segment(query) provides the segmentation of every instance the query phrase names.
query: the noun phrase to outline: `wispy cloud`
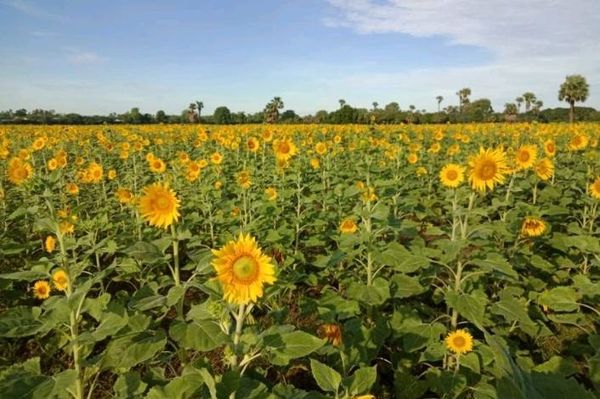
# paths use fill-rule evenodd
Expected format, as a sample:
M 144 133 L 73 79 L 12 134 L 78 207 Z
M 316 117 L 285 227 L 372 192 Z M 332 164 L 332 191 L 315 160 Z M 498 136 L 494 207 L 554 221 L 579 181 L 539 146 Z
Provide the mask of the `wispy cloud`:
M 67 59 L 69 63 L 76 65 L 90 65 L 102 63 L 108 60 L 108 58 L 100 55 L 93 51 L 70 50 L 68 52 Z
M 368 0 L 327 0 L 336 12 L 326 17 L 323 22 L 330 27 L 345 27 L 362 34 L 400 33 L 418 37 L 439 37 L 451 45 L 457 44 L 484 48 L 493 55 L 493 61 L 487 64 L 460 68 L 443 66 L 433 69 L 417 69 L 401 75 L 380 74 L 349 77 L 349 83 L 354 81 L 369 85 L 400 84 L 411 90 L 425 90 L 430 98 L 434 94 L 433 90 L 442 90 L 451 84 L 455 86 L 471 85 L 475 92 L 481 90 L 481 95 L 492 93 L 496 102 L 507 101 L 519 94 L 519 90 L 532 90 L 550 97 L 546 99 L 547 103 L 556 103 L 556 87 L 567 73 L 581 73 L 586 75 L 593 88 L 600 89 L 600 0 L 573 0 L 568 3 L 558 0 L 389 0 L 382 1 Z
M 58 20 L 56 21 L 65 20 L 62 16 L 49 11 L 42 7 L 42 5 L 28 0 L 1 0 L 0 5 L 6 6 L 18 11 L 31 17 L 45 19 Z

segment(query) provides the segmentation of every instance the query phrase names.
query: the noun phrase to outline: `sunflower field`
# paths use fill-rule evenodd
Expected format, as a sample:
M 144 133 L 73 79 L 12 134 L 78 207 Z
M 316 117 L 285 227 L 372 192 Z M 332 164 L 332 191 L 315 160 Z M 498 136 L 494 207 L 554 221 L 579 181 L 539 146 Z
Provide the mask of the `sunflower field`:
M 474 124 L 470 125 L 311 125 L 8 126 L 0 127 L 0 398 L 303 399 L 446 398 L 505 399 L 600 398 L 600 179 L 599 124 Z

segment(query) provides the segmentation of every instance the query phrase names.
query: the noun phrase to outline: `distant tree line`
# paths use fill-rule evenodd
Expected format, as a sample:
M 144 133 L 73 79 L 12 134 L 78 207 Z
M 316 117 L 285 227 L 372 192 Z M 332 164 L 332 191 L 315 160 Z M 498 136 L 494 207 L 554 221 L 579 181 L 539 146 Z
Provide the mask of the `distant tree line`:
M 0 124 L 73 124 L 77 125 L 112 124 L 200 123 L 207 124 L 311 123 L 345 124 L 349 123 L 362 124 L 396 124 L 400 123 L 417 124 L 434 123 L 507 122 L 536 121 L 540 122 L 581 121 L 600 121 L 600 111 L 590 107 L 575 107 L 576 102 L 585 102 L 589 94 L 589 86 L 582 75 L 572 75 L 566 77 L 559 90 L 558 99 L 569 103 L 569 108 L 552 108 L 542 109 L 544 103 L 533 93 L 528 91 L 515 98 L 515 102 L 506 103 L 502 112 L 495 111 L 488 98 L 471 99 L 471 88 L 462 88 L 457 92 L 458 104 L 441 107 L 444 97 L 440 95 L 435 97 L 437 108 L 436 113 L 416 109 L 415 105 L 409 105 L 408 109 L 402 109 L 396 101 L 379 108 L 379 102 L 372 102 L 372 109 L 352 107 L 343 99 L 338 100 L 339 108 L 334 111 L 319 110 L 313 115 L 299 116 L 292 110 L 284 110 L 284 103 L 281 97 L 275 97 L 265 105 L 263 111 L 255 113 L 231 112 L 227 106 L 218 106 L 211 115 L 201 115 L 204 108 L 204 101 L 194 101 L 178 115 L 168 115 L 161 109 L 154 114 L 142 113 L 138 107 L 122 114 L 97 115 L 89 116 L 74 113 L 60 114 L 52 110 L 39 109 L 28 111 L 24 109 L 12 110 L 0 112 Z

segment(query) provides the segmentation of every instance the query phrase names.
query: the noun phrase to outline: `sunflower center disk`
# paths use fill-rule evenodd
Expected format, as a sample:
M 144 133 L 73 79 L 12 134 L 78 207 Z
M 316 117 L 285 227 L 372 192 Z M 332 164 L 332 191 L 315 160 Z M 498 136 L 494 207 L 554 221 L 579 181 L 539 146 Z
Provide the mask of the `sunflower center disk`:
M 250 257 L 246 256 L 242 256 L 234 262 L 233 267 L 233 273 L 237 280 L 245 282 L 249 282 L 253 281 L 257 273 L 258 269 L 256 262 Z
M 496 172 L 496 166 L 494 162 L 492 162 L 488 161 L 483 164 L 481 168 L 481 177 L 486 180 L 491 179 L 495 176 Z
M 458 348 L 462 348 L 464 345 L 465 347 L 466 342 L 465 338 L 461 336 L 458 336 L 453 339 L 453 344 Z
M 457 179 L 458 175 L 458 173 L 454 170 L 449 170 L 446 175 L 447 179 L 452 181 Z
M 160 210 L 164 210 L 168 208 L 170 204 L 170 202 L 168 198 L 164 197 L 160 197 L 156 199 L 155 204 L 157 209 Z

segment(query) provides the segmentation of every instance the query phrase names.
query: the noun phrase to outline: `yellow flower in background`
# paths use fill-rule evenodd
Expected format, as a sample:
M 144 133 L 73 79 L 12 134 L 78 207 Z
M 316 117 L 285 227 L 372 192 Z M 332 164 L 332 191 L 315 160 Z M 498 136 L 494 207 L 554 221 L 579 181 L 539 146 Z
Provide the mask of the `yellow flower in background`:
M 265 195 L 266 195 L 268 200 L 271 201 L 273 201 L 277 199 L 278 195 L 277 190 L 273 187 L 267 187 L 269 188 L 265 189 Z
M 117 177 L 117 173 L 115 169 L 110 169 L 108 172 L 107 176 L 108 180 L 113 180 Z
M 59 230 L 61 234 L 66 235 L 73 234 L 74 232 L 74 224 L 66 220 L 65 220 L 59 223 Z
M 248 171 L 244 170 L 244 171 L 239 172 L 237 177 L 239 185 L 243 188 L 246 189 L 250 187 L 252 183 L 250 174 Z
M 149 160 L 149 167 L 152 172 L 157 173 L 164 173 L 166 170 L 166 164 L 162 159 L 154 157 L 150 162 Z
M 115 193 L 115 195 L 117 198 L 118 202 L 122 203 L 123 204 L 128 204 L 133 202 L 134 197 L 133 193 L 129 190 L 125 188 L 118 188 Z
M 33 287 L 33 295 L 35 298 L 43 300 L 43 299 L 47 299 L 50 295 L 50 291 L 51 289 L 49 284 L 48 281 L 42 280 L 36 281 Z
M 257 152 L 259 148 L 260 148 L 258 139 L 254 138 L 256 137 L 252 137 L 248 139 L 246 144 L 247 148 L 250 152 Z
M 215 181 L 214 185 L 213 185 L 215 189 L 220 190 L 222 188 L 223 184 L 220 180 L 216 180 L 218 181 Z
M 519 148 L 516 153 L 515 158 L 515 162 L 519 169 L 522 170 L 527 169 L 533 166 L 537 158 L 537 147 L 533 145 L 524 145 Z
M 372 202 L 376 201 L 378 198 L 373 187 L 367 187 L 363 192 L 361 196 L 362 199 L 364 203 Z
M 211 163 L 215 165 L 219 165 L 221 164 L 223 160 L 223 156 L 218 152 L 214 152 L 210 157 Z
M 548 158 L 543 158 L 534 166 L 534 170 L 537 175 L 540 179 L 545 181 L 551 179 L 554 174 L 554 165 L 552 161 Z
M 418 167 L 416 171 L 416 175 L 420 177 L 428 174 L 428 172 L 426 168 L 421 166 L 422 167 Z
M 444 166 L 441 170 L 439 176 L 441 182 L 445 187 L 454 188 L 458 187 L 464 180 L 464 174 L 465 168 L 460 165 L 451 163 Z
M 314 158 L 310 160 L 310 164 L 313 169 L 315 169 L 315 170 L 320 168 L 320 163 L 319 159 Z
M 223 289 L 224 298 L 227 302 L 239 304 L 247 304 L 256 301 L 264 295 L 264 284 L 273 284 L 276 280 L 274 266 L 271 262 L 271 258 L 263 254 L 255 239 L 249 235 L 240 234 L 237 241 L 230 241 L 221 248 L 212 252 L 215 257 L 212 264 L 217 274 L 217 278 Z
M 325 143 L 321 142 L 318 142 L 315 147 L 315 152 L 320 155 L 324 155 L 327 151 L 327 147 Z
M 45 147 L 47 139 L 44 137 L 38 137 L 37 140 L 36 138 L 32 144 L 32 147 L 34 151 L 39 151 L 43 149 Z
M 78 194 L 79 192 L 79 188 L 77 185 L 77 184 L 70 182 L 71 183 L 67 183 L 65 187 L 68 194 L 73 196 Z
M 142 217 L 152 226 L 165 229 L 178 220 L 180 215 L 178 211 L 180 202 L 175 193 L 168 185 L 160 183 L 155 183 L 143 188 L 143 194 L 139 201 L 139 210 Z
M 47 236 L 44 243 L 44 247 L 46 252 L 51 253 L 55 250 L 56 243 L 56 239 L 52 235 L 48 235 L 50 236 Z
M 33 168 L 29 162 L 23 161 L 19 158 L 13 158 L 9 161 L 7 170 L 8 180 L 15 185 L 20 185 L 30 179 L 33 175 Z
M 65 291 L 68 289 L 70 280 L 68 274 L 63 270 L 58 270 L 53 273 L 52 278 L 53 284 L 55 288 L 59 291 Z
M 349 218 L 343 220 L 340 224 L 339 228 L 340 232 L 345 234 L 354 233 L 358 230 L 358 227 L 354 221 L 354 220 L 353 220 Z
M 588 191 L 591 196 L 596 199 L 600 199 L 600 177 L 597 177 L 588 187 Z
M 568 145 L 568 149 L 572 151 L 576 151 L 584 149 L 588 144 L 589 143 L 589 139 L 587 135 L 582 134 L 578 134 L 574 136 L 573 136 Z
M 542 219 L 535 217 L 531 216 L 525 218 L 522 225 L 521 232 L 522 235 L 528 237 L 534 237 L 541 236 L 546 231 L 547 227 L 546 223 Z
M 418 161 L 418 157 L 417 154 L 413 153 L 410 153 L 407 158 L 408 163 L 410 164 L 414 164 Z
M 289 161 L 297 152 L 297 148 L 293 142 L 289 140 L 275 140 L 273 143 L 273 147 L 275 154 L 276 158 L 280 161 Z
M 57 159 L 53 158 L 51 158 L 47 163 L 47 167 L 49 171 L 53 171 L 57 169 L 58 167 L 58 163 Z
M 553 157 L 556 153 L 556 145 L 554 141 L 554 140 L 549 139 L 544 142 L 544 151 L 547 157 Z
M 467 331 L 463 329 L 460 329 L 453 332 L 449 333 L 445 339 L 446 346 L 448 349 L 456 354 L 465 354 L 473 350 L 473 338 L 471 334 Z
M 479 153 L 471 157 L 469 161 L 469 165 L 471 169 L 469 179 L 474 190 L 485 192 L 488 189 L 493 190 L 496 184 L 500 184 L 504 182 L 506 174 L 508 170 L 504 151 L 500 149 L 486 149 L 480 148 Z

